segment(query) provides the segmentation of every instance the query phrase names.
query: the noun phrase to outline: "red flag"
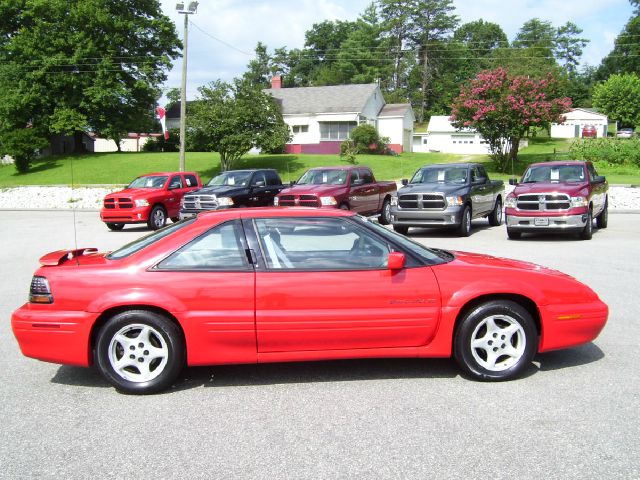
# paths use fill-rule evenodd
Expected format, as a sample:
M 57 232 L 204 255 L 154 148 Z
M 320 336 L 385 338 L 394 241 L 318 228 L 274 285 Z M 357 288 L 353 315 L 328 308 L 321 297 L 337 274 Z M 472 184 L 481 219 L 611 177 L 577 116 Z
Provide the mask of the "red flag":
M 165 140 L 169 140 L 169 133 L 166 127 L 166 112 L 164 108 L 160 106 L 159 105 L 156 109 L 162 128 Z

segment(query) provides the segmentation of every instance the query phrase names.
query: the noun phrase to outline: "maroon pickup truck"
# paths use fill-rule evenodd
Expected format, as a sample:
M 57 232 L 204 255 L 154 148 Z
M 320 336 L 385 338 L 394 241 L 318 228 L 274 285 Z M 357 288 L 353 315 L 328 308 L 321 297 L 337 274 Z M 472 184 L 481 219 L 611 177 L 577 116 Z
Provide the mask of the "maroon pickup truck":
M 339 167 L 325 167 L 313 168 L 304 173 L 297 182 L 289 188 L 282 190 L 276 197 L 274 202 L 275 206 L 302 206 L 324 208 L 337 208 L 354 211 L 364 215 L 371 215 L 380 214 L 379 222 L 387 225 L 390 221 L 390 203 L 392 195 L 396 193 L 397 187 L 396 182 L 377 182 L 370 168 L 357 166 L 351 167 Z
M 583 240 L 592 239 L 594 217 L 599 228 L 603 229 L 607 227 L 608 219 L 608 184 L 604 176 L 599 176 L 591 162 L 579 161 L 532 163 L 524 173 L 521 182 L 511 179 L 509 183 L 516 186 L 514 191 L 507 196 L 505 203 L 505 213 L 508 237 L 512 239 L 519 239 L 522 233 L 569 232 L 578 233 Z

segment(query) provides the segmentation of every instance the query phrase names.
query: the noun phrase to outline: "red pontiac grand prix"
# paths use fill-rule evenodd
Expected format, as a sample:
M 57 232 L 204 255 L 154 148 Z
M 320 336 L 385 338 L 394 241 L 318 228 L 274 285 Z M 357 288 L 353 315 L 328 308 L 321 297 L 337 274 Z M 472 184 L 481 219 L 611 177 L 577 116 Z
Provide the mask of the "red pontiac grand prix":
M 167 388 L 176 380 L 184 366 L 379 357 L 454 357 L 466 375 L 479 380 L 508 380 L 521 374 L 538 352 L 575 346 L 594 340 L 606 323 L 609 309 L 589 287 L 560 272 L 529 263 L 468 253 L 429 249 L 353 213 L 339 210 L 269 208 L 214 211 L 161 229 L 106 255 L 93 249 L 59 251 L 45 255 L 32 280 L 29 302 L 13 313 L 12 328 L 24 355 L 46 361 L 81 366 L 96 364 L 102 375 L 121 392 L 150 394 Z

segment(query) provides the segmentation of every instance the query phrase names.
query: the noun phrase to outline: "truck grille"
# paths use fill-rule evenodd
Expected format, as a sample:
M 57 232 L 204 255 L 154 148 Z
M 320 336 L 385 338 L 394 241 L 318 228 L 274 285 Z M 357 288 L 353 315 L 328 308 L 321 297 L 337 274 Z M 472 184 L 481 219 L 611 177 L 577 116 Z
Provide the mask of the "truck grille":
M 104 209 L 133 209 L 134 205 L 131 198 L 123 197 L 119 197 L 117 198 L 108 198 L 104 200 Z
M 183 198 L 183 208 L 187 210 L 214 210 L 218 208 L 219 204 L 215 195 L 185 195 Z
M 293 206 L 316 207 L 320 207 L 320 202 L 318 197 L 314 195 L 283 195 L 278 197 L 280 206 Z
M 398 205 L 403 209 L 429 209 L 433 210 L 436 209 L 441 210 L 445 209 L 446 203 L 443 195 L 439 194 L 405 194 L 399 196 Z
M 539 194 L 526 194 L 518 196 L 517 201 L 517 207 L 519 210 L 532 211 L 545 211 L 566 210 L 571 207 L 571 200 L 569 196 L 565 194 L 549 193 L 543 193 Z

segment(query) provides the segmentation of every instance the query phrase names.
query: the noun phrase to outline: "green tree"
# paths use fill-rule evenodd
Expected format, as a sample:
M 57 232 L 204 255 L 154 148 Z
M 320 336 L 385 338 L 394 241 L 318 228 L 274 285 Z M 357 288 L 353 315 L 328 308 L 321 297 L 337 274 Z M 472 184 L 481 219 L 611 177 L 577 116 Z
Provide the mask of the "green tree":
M 524 23 L 513 42 L 513 47 L 520 48 L 532 48 L 539 49 L 543 55 L 551 56 L 555 43 L 556 30 L 552 25 L 550 21 L 543 21 L 537 18 L 533 18 Z
M 640 126 L 640 77 L 635 74 L 614 74 L 605 82 L 595 86 L 593 96 L 593 106 L 597 108 L 611 119 L 620 122 L 623 127 L 636 127 Z
M 497 24 L 480 19 L 461 25 L 455 32 L 453 38 L 456 42 L 463 44 L 475 57 L 487 57 L 497 48 L 508 46 L 508 40 L 506 35 L 502 28 Z
M 190 142 L 208 151 L 219 152 L 222 171 L 232 169 L 235 162 L 252 148 L 257 147 L 266 152 L 276 151 L 283 148 L 291 134 L 288 126 L 284 122 L 279 108 L 274 99 L 261 88 L 241 80 L 235 80 L 233 84 L 220 81 L 213 82 L 199 89 L 200 99 L 193 103 L 193 112 L 189 116 L 190 129 L 188 133 Z
M 171 59 L 177 57 L 180 44 L 172 21 L 162 14 L 159 0 L 34 0 L 30 1 L 5 1 L 0 4 L 0 87 L 4 98 L 0 105 L 0 137 L 29 123 L 43 134 L 63 133 L 75 135 L 77 149 L 81 149 L 82 132 L 88 130 L 106 134 L 118 143 L 121 136 L 130 131 L 143 129 L 152 121 L 155 102 L 160 95 L 159 85 L 165 80 Z
M 615 41 L 614 48 L 603 60 L 597 74 L 599 80 L 606 80 L 611 74 L 634 73 L 640 73 L 640 13 L 636 11 L 635 16 L 631 18 Z
M 267 46 L 259 41 L 255 48 L 255 58 L 251 60 L 248 65 L 248 70 L 243 74 L 243 78 L 252 85 L 267 88 L 270 86 L 270 81 L 272 74 L 271 68 L 272 60 L 268 53 Z
M 582 55 L 583 49 L 588 43 L 588 39 L 578 37 L 584 31 L 575 24 L 571 22 L 567 22 L 566 24 L 558 28 L 556 33 L 554 51 L 554 55 L 561 63 L 570 76 L 575 74 L 579 63 L 579 59 Z

